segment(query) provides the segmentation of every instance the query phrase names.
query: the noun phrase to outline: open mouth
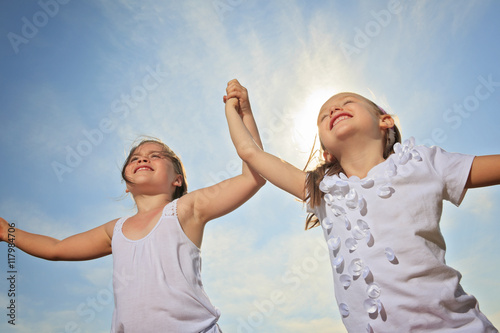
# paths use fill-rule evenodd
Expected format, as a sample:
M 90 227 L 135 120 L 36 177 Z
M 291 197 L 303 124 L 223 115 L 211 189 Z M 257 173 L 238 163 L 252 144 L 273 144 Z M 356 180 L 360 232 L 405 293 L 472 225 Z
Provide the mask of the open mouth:
M 134 170 L 134 174 L 138 172 L 139 171 L 154 171 L 153 168 L 152 168 L 148 166 L 141 166 L 139 167 Z
M 330 128 L 328 129 L 332 130 L 332 128 L 340 122 L 344 120 L 352 118 L 352 115 L 345 113 L 340 113 L 331 119 L 330 124 Z

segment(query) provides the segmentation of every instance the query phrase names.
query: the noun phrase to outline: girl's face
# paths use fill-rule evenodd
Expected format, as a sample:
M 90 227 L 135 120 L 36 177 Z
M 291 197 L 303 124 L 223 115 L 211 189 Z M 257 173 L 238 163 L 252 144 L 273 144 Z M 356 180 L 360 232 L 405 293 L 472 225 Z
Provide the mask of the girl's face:
M 134 194 L 139 192 L 152 194 L 155 193 L 168 193 L 175 190 L 175 187 L 182 185 L 182 176 L 175 172 L 172 162 L 162 150 L 162 146 L 156 143 L 145 143 L 137 148 L 131 156 L 129 162 L 125 168 L 125 176 L 131 182 L 127 184 L 127 190 Z
M 342 149 L 343 144 L 347 139 L 364 136 L 364 137 L 376 140 L 384 138 L 384 132 L 388 125 L 392 127 L 390 123 L 393 119 L 388 115 L 379 115 L 371 103 L 362 96 L 352 93 L 340 93 L 332 97 L 321 107 L 318 119 L 318 127 L 319 137 L 326 151 L 334 156 Z M 390 118 L 389 124 L 385 123 Z

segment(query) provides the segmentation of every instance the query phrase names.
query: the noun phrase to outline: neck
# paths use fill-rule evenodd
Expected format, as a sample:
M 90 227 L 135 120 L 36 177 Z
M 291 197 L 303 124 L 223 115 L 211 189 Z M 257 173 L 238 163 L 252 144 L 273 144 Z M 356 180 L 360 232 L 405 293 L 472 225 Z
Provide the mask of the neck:
M 343 145 L 342 153 L 338 154 L 338 160 L 345 173 L 348 177 L 355 176 L 361 178 L 365 178 L 370 170 L 375 166 L 384 161 L 383 154 L 383 147 L 379 141 L 373 141 L 369 142 L 357 143 L 350 145 Z
M 145 214 L 162 208 L 171 201 L 171 196 L 167 194 L 149 195 L 139 194 L 141 195 L 134 195 L 134 201 L 136 202 L 138 213 L 136 214 Z

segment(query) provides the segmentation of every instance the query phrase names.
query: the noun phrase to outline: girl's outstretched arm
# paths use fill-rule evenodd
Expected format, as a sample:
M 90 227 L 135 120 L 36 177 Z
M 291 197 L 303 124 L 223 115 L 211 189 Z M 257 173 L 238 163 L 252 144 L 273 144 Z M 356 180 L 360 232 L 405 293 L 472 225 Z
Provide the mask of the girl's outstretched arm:
M 306 173 L 277 157 L 262 150 L 259 146 L 253 139 L 249 127 L 240 116 L 237 109 L 226 103 L 226 116 L 228 123 L 231 138 L 240 158 L 266 179 L 278 187 L 302 200 L 306 198 L 305 187 Z M 227 98 L 238 97 L 245 94 L 246 90 L 242 91 L 238 82 L 231 81 L 228 85 L 228 93 Z
M 484 156 L 476 156 L 473 161 L 470 172 L 468 180 L 466 184 L 466 188 L 474 188 L 487 186 L 496 185 L 500 184 L 500 155 L 488 155 Z
M 200 247 L 202 240 L 204 227 L 207 222 L 231 212 L 252 197 L 266 182 L 258 173 L 243 163 L 241 175 L 230 178 L 212 186 L 194 191 L 185 195 L 179 199 L 177 209 L 179 219 L 184 231 L 194 244 Z M 252 138 L 253 142 L 261 149 L 262 145 L 258 130 L 253 117 L 247 95 L 237 98 L 223 99 L 226 103 L 226 109 L 229 108 L 241 114 L 236 113 L 237 117 L 248 126 L 249 134 Z
M 29 254 L 43 259 L 56 261 L 61 260 L 69 261 L 88 260 L 98 258 L 106 255 L 111 254 L 111 241 L 113 229 L 116 219 L 105 224 L 85 232 L 71 236 L 62 240 L 58 240 L 54 238 L 42 235 L 30 233 L 11 226 L 5 219 L 0 218 L 0 241 L 13 242 L 16 247 Z

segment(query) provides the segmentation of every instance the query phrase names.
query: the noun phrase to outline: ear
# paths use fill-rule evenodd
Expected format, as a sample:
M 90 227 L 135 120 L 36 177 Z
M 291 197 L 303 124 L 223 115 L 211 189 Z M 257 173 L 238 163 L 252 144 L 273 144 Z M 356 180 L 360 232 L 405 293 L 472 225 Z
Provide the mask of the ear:
M 394 119 L 390 115 L 386 114 L 380 116 L 379 124 L 380 128 L 384 130 L 387 129 L 394 127 L 395 123 Z
M 172 184 L 172 185 L 177 187 L 181 187 L 183 183 L 183 180 L 182 175 L 177 174 L 175 178 Z

